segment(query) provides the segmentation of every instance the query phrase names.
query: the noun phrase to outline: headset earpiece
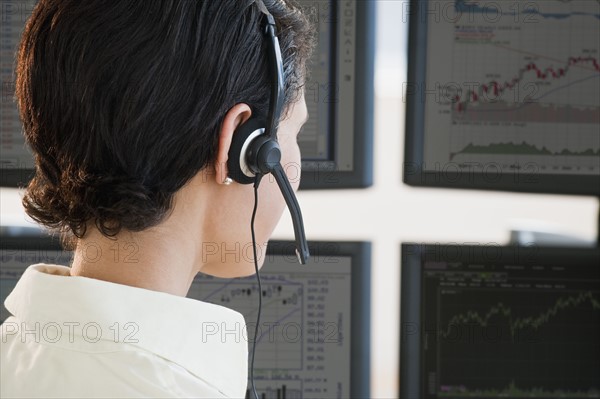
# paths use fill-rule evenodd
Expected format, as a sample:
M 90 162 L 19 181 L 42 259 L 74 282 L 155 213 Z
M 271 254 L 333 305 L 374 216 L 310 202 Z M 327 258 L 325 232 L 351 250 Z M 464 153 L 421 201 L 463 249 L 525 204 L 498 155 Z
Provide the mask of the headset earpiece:
M 259 118 L 251 118 L 242 125 L 240 125 L 233 135 L 227 162 L 229 171 L 228 175 L 234 180 L 242 184 L 250 184 L 254 182 L 254 178 L 256 174 L 265 174 L 272 173 L 277 165 L 281 163 L 281 152 L 278 142 L 264 134 L 265 128 L 265 121 Z
M 227 163 L 228 171 L 228 175 L 235 181 L 241 184 L 253 184 L 255 172 L 252 171 L 251 167 L 248 163 L 248 154 L 251 149 L 250 146 L 259 136 L 264 134 L 266 123 L 263 119 L 252 117 L 236 129 L 233 135 L 231 145 L 228 154 L 228 159 Z
M 254 139 L 248 148 L 247 163 L 252 172 L 258 174 L 263 174 L 273 173 L 276 166 L 280 164 L 281 160 L 281 151 L 278 142 L 270 138 L 265 135 L 261 135 Z

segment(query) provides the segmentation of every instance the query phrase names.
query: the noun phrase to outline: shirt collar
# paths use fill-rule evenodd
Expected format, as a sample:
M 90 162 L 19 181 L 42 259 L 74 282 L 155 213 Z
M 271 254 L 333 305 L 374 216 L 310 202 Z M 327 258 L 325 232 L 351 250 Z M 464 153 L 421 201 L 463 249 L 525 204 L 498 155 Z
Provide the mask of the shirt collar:
M 243 396 L 247 383 L 248 346 L 245 321 L 242 314 L 225 307 L 175 295 L 79 276 L 70 276 L 70 267 L 40 263 L 28 267 L 5 302 L 6 308 L 20 321 L 30 323 L 78 323 L 82 326 L 94 322 L 94 333 L 100 328 L 103 340 L 115 340 L 115 327 L 120 333 L 119 340 L 154 353 L 179 365 L 222 392 L 226 397 Z

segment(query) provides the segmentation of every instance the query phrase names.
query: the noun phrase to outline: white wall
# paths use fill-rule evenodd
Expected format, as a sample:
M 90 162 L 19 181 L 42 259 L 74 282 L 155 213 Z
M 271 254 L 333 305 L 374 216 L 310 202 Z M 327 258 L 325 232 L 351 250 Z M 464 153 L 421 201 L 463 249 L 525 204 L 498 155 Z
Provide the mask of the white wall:
M 402 102 L 401 87 L 405 77 L 405 49 L 406 29 L 398 17 L 402 11 L 402 2 L 395 0 L 378 0 L 378 54 L 376 66 L 375 141 L 374 187 L 363 190 L 341 190 L 300 192 L 298 196 L 303 212 L 307 236 L 310 240 L 365 240 L 373 242 L 372 277 L 372 397 L 380 398 L 397 397 L 398 385 L 400 256 L 399 247 L 401 242 L 507 243 L 510 227 L 519 219 L 532 219 L 556 225 L 558 229 L 590 240 L 595 238 L 598 209 L 598 199 L 583 197 L 417 188 L 411 188 L 402 184 L 401 165 L 403 158 L 404 106 Z M 21 193 L 15 189 L 0 189 L 1 224 L 25 223 L 25 217 L 20 204 Z M 294 239 L 291 220 L 286 212 L 273 237 L 277 239 Z

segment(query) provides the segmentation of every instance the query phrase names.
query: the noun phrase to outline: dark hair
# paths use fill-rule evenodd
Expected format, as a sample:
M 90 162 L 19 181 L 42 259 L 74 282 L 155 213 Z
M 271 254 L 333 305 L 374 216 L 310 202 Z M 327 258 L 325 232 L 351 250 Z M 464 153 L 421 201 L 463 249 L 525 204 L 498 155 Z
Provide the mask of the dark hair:
M 174 0 L 149 1 L 145 0 L 114 1 L 40 0 L 26 24 L 17 55 L 16 78 L 16 97 L 26 140 L 35 155 L 36 173 L 26 189 L 22 202 L 28 215 L 41 224 L 61 232 L 63 245 L 70 247 L 85 234 L 88 221 L 93 221 L 102 234 L 110 238 L 121 230 L 140 231 L 160 223 L 171 210 L 173 195 L 202 169 L 214 162 L 218 143 L 218 132 L 227 111 L 237 103 L 248 103 L 255 115 L 267 115 L 270 89 L 267 43 L 261 29 L 263 15 L 254 3 L 235 0 L 180 1 Z M 262 0 L 275 19 L 284 63 L 286 106 L 293 102 L 304 82 L 306 64 L 314 46 L 314 34 L 307 18 L 297 5 L 288 0 Z

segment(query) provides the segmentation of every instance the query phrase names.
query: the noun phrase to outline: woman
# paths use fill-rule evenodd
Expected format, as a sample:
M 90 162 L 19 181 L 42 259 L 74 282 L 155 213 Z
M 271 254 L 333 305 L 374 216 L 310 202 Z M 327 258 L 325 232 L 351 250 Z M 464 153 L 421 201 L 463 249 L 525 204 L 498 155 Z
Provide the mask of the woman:
M 269 66 L 259 8 L 251 1 L 145 1 L 92 2 L 40 0 L 27 23 L 17 57 L 16 96 L 27 142 L 36 157 L 36 174 L 23 196 L 24 209 L 34 220 L 61 233 L 64 246 L 75 251 L 71 267 L 41 264 L 30 266 L 4 304 L 12 315 L 2 326 L 1 397 L 243 397 L 246 391 L 248 347 L 244 316 L 229 309 L 185 297 L 197 272 L 223 277 L 247 276 L 254 273 L 254 259 L 242 250 L 252 243 L 249 224 L 254 204 L 253 186 L 230 183 L 227 165 L 228 153 L 235 130 L 252 116 L 267 116 L 270 89 Z M 263 0 L 275 19 L 284 63 L 285 108 L 278 131 L 283 163 L 296 190 L 300 156 L 296 137 L 308 115 L 302 87 L 313 42 L 309 23 L 298 7 L 285 0 Z M 286 205 L 273 178 L 262 179 L 255 228 L 259 262 L 261 266 L 267 243 Z

